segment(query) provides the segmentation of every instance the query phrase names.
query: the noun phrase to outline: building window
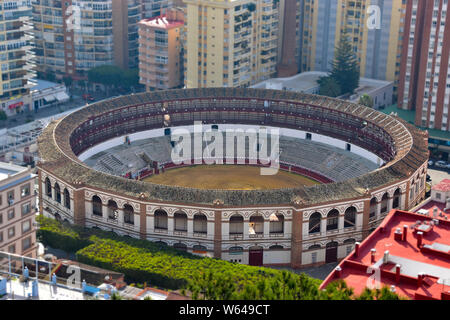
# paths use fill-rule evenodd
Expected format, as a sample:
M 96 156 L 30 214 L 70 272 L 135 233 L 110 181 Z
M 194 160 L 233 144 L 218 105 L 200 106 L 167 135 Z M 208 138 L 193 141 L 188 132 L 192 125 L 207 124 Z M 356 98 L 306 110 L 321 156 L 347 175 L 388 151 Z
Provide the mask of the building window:
M 12 246 L 11 244 L 8 248 L 8 252 L 12 254 L 14 254 L 16 252 L 15 245 L 14 243 Z
M 26 185 L 21 187 L 21 196 L 22 198 L 30 195 L 30 184 L 28 184 Z
M 311 261 L 313 264 L 317 263 L 317 252 L 313 252 L 312 254 L 311 252 Z
M 8 239 L 9 239 L 15 236 L 15 227 L 12 227 L 8 229 Z
M 11 205 L 14 203 L 14 190 L 10 191 L 7 194 L 8 204 Z
M 3 232 L 0 232 L 0 243 L 4 242 L 3 241 Z
M 441 199 L 441 194 L 440 193 L 436 193 L 436 197 L 437 199 Z
M 24 221 L 22 224 L 22 233 L 25 233 L 31 230 L 31 220 L 26 220 L 28 221 Z
M 14 219 L 15 215 L 15 213 L 14 209 L 10 209 L 12 210 L 9 210 L 7 214 L 8 216 L 8 220 Z
M 22 249 L 23 251 L 29 249 L 31 246 L 31 237 L 32 236 L 28 237 L 22 240 Z
M 31 205 L 29 202 L 22 205 L 22 216 L 23 216 L 30 213 L 31 211 Z

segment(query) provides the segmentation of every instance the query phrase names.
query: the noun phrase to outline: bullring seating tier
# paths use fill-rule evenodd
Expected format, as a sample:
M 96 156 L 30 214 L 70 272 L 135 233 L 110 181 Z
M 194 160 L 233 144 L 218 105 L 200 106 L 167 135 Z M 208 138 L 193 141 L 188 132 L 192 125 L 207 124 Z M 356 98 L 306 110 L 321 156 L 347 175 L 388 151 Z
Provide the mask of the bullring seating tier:
M 242 88 L 204 88 L 196 89 L 170 90 L 137 94 L 94 103 L 49 124 L 38 139 L 40 159 L 37 167 L 77 188 L 89 187 L 107 190 L 128 197 L 177 203 L 212 204 L 219 198 L 227 206 L 274 204 L 295 204 L 303 205 L 316 204 L 328 201 L 360 198 L 374 190 L 408 179 L 428 161 L 428 134 L 394 115 L 387 115 L 354 103 L 326 97 L 286 91 Z M 386 162 L 382 168 L 345 181 L 305 187 L 271 190 L 204 190 L 166 186 L 127 179 L 96 171 L 80 161 L 77 155 L 97 144 L 112 138 L 150 129 L 164 127 L 164 114 L 170 114 L 172 119 L 176 117 L 181 119 L 171 125 L 192 125 L 194 120 L 200 120 L 206 123 L 225 123 L 263 125 L 291 128 L 329 136 L 357 145 L 376 154 Z
M 286 164 L 297 166 L 317 172 L 335 182 L 347 180 L 365 174 L 378 168 L 376 164 L 354 153 L 332 146 L 318 142 L 295 138 L 282 136 L 280 139 L 280 162 Z M 145 152 L 151 160 L 156 161 L 161 165 L 167 164 L 172 162 L 172 147 L 168 136 L 140 140 L 131 142 L 131 145 L 123 144 L 103 151 L 85 160 L 85 163 L 96 170 L 114 175 L 123 176 L 130 171 L 134 173 L 142 169 L 148 165 L 140 156 L 140 152 Z M 249 146 L 246 142 L 245 149 L 245 154 L 248 159 L 249 153 Z M 191 154 L 193 154 L 193 143 L 191 146 Z M 227 154 L 224 146 L 223 155 Z M 224 134 L 224 143 L 226 146 L 226 138 Z M 237 151 L 235 146 L 233 154 Z

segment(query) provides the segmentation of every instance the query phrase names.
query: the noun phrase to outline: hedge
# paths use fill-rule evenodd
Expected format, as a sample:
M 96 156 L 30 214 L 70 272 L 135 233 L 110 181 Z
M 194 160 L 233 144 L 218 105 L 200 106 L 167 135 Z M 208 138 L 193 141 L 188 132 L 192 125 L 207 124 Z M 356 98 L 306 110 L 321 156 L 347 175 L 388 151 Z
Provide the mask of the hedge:
M 76 253 L 77 260 L 84 263 L 115 271 L 124 273 L 127 281 L 145 283 L 169 289 L 177 289 L 185 287 L 193 277 L 207 270 L 212 270 L 216 273 L 226 273 L 232 275 L 240 287 L 248 282 L 273 276 L 282 271 L 268 268 L 247 266 L 213 258 L 202 257 L 178 250 L 172 247 L 144 240 L 120 236 L 114 233 L 96 229 L 89 229 L 63 224 L 53 219 L 38 216 L 37 220 L 41 226 L 38 232 L 40 240 L 46 245 L 67 251 Z

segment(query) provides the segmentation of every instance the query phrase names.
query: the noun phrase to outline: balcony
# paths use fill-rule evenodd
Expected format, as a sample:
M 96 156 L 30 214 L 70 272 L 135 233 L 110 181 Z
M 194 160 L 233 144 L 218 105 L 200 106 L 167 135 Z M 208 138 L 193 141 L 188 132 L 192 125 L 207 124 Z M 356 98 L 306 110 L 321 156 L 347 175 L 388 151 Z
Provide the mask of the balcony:
M 200 238 L 207 238 L 207 233 L 205 232 L 195 232 L 194 230 L 193 237 Z
M 158 228 L 154 228 L 154 233 L 167 234 L 168 232 L 168 230 L 166 229 Z
M 243 240 L 243 233 L 230 233 L 229 236 L 229 240 Z
M 272 238 L 280 238 L 284 237 L 284 232 L 277 232 L 275 233 L 269 233 L 269 237 Z

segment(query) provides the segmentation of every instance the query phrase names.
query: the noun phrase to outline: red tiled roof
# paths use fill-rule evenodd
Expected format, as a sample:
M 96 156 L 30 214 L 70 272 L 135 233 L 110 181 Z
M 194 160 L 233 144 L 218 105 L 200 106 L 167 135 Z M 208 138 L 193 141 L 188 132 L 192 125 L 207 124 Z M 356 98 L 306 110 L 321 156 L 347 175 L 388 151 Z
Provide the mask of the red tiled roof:
M 323 289 L 331 282 L 338 279 L 344 279 L 349 286 L 354 288 L 355 294 L 360 294 L 371 281 L 373 272 L 367 269 L 377 264 L 380 270 L 380 284 L 390 286 L 394 285 L 397 293 L 401 296 L 413 299 L 441 299 L 450 300 L 450 221 L 439 219 L 438 224 L 432 226 L 432 230 L 423 234 L 422 246 L 418 247 L 418 236 L 414 228 L 417 221 L 431 223 L 433 217 L 420 215 L 415 213 L 397 210 L 392 210 L 380 226 L 359 245 L 358 253 L 356 255 L 356 249 L 339 264 L 341 271 L 334 270 L 323 282 L 319 289 Z M 407 228 L 407 235 L 405 241 L 395 236 L 395 232 L 399 227 L 403 234 L 405 224 Z M 383 256 L 385 251 L 389 251 L 389 263 L 383 263 Z M 399 278 L 396 277 L 396 263 L 401 265 Z M 376 251 L 374 263 L 371 258 L 371 251 L 374 247 Z M 419 273 L 424 273 L 424 277 L 419 284 Z M 447 279 L 443 284 L 442 279 Z M 434 244 L 432 248 L 428 246 Z
M 432 186 L 432 190 L 441 191 L 443 192 L 450 191 L 450 179 L 443 179 L 439 184 Z

